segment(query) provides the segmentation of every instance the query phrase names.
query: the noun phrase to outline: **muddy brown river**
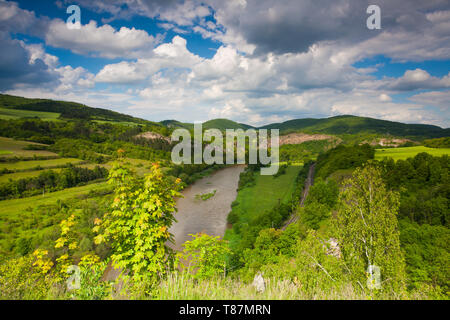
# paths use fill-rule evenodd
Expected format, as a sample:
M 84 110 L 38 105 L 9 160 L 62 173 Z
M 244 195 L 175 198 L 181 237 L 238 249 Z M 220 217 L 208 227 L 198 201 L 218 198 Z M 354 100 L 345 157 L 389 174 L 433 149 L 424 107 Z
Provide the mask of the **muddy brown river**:
M 223 236 L 225 232 L 227 224 L 227 217 L 231 209 L 231 204 L 236 198 L 240 173 L 246 168 L 242 164 L 237 166 L 229 167 L 222 169 L 205 178 L 199 180 L 190 186 L 184 189 L 182 193 L 184 197 L 177 200 L 177 205 L 178 211 L 175 215 L 177 222 L 172 225 L 170 231 L 174 236 L 175 244 L 169 244 L 174 250 L 182 250 L 182 244 L 186 241 L 191 239 L 190 234 L 194 234 L 202 232 L 212 236 Z M 200 195 L 214 192 L 216 190 L 215 195 L 206 200 L 199 199 Z

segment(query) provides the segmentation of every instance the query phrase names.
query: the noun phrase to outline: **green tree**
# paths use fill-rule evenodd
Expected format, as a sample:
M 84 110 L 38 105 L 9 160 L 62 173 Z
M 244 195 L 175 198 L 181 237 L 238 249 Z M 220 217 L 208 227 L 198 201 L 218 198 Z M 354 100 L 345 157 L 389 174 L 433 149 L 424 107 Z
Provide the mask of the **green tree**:
M 95 232 L 103 231 L 95 237 L 96 245 L 106 240 L 112 248 L 111 260 L 115 266 L 124 270 L 130 271 L 133 278 L 137 280 L 147 277 L 162 276 L 173 267 L 173 251 L 165 244 L 172 239 L 172 235 L 168 231 L 175 219 L 173 214 L 176 210 L 175 204 L 175 197 L 179 196 L 179 179 L 175 182 L 164 176 L 158 164 L 153 165 L 150 172 L 142 182 L 133 171 L 119 162 L 110 170 L 109 183 L 115 186 L 115 198 L 110 211 L 105 214 L 102 221 L 95 228 Z
M 381 283 L 384 288 L 400 289 L 404 286 L 405 272 L 404 258 L 400 249 L 399 232 L 397 217 L 399 206 L 399 195 L 386 189 L 379 170 L 371 165 L 356 169 L 352 177 L 344 182 L 344 190 L 340 193 L 338 214 L 335 220 L 336 231 L 344 259 L 354 278 L 361 286 L 365 285 L 368 276 L 366 272 L 369 266 L 378 266 L 381 270 Z
M 183 251 L 178 256 L 182 267 L 187 269 L 188 273 L 198 279 L 207 278 L 218 275 L 226 272 L 226 257 L 230 250 L 228 247 L 228 243 L 218 237 L 213 237 L 203 233 L 195 234 L 196 235 L 191 234 L 192 240 L 190 241 L 186 241 L 183 245 Z

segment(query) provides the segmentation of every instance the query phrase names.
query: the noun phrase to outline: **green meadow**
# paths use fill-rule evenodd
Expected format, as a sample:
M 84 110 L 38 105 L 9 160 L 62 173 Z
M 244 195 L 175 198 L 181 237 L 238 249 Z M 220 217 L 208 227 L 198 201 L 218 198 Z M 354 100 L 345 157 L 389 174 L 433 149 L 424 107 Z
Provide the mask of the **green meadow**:
M 24 213 L 29 208 L 35 208 L 40 206 L 45 205 L 55 204 L 58 200 L 62 201 L 73 198 L 81 197 L 87 194 L 91 191 L 98 191 L 105 190 L 109 188 L 108 184 L 105 182 L 98 182 L 83 186 L 65 189 L 64 190 L 26 198 L 15 199 L 0 201 L 0 210 L 2 218 L 9 215 L 14 215 Z
M 39 147 L 45 146 L 45 145 L 32 142 L 16 140 L 10 138 L 0 137 L 0 155 L 2 156 L 15 157 L 13 156 L 22 157 L 44 156 L 47 157 L 57 157 L 58 155 L 52 152 L 44 150 L 25 150 L 23 149 L 31 145 L 41 146 Z
M 83 160 L 72 158 L 61 158 L 59 159 L 40 160 L 26 161 L 22 161 L 10 163 L 6 162 L 7 163 L 0 163 L 0 170 L 5 169 L 17 171 L 21 171 L 32 170 L 38 167 L 45 169 L 46 168 L 53 168 L 66 165 L 71 164 L 75 165 L 84 162 Z
M 415 147 L 393 148 L 381 149 L 377 149 L 375 155 L 375 160 L 381 160 L 386 157 L 394 159 L 395 161 L 399 160 L 403 160 L 414 157 L 416 154 L 424 152 L 428 153 L 433 156 L 450 155 L 450 148 L 430 148 L 422 146 L 417 146 Z
M 14 109 L 10 109 L 0 108 L 0 119 L 8 120 L 12 119 L 27 118 L 34 118 L 36 117 L 42 119 L 40 120 L 49 121 L 59 121 L 58 119 L 60 115 L 59 113 L 48 112 L 34 111 Z
M 302 166 L 298 165 L 294 166 L 288 166 L 286 173 L 277 177 L 271 176 L 264 176 L 257 173 L 255 179 L 255 185 L 241 189 L 238 193 L 236 200 L 237 205 L 233 206 L 233 211 L 237 211 L 242 222 L 243 221 L 250 220 L 259 214 L 272 208 L 280 202 L 283 203 L 289 201 L 295 188 L 295 181 Z

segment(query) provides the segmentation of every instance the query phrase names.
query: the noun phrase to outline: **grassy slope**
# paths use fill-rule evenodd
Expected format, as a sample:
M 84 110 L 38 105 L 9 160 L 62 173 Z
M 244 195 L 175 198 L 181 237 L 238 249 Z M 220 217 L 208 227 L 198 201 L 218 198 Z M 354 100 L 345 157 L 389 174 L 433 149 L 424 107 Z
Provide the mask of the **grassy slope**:
M 78 103 L 63 101 L 57 101 L 45 99 L 31 99 L 20 97 L 0 94 L 0 108 L 2 109 L 19 110 L 23 112 L 33 111 L 38 112 L 44 112 L 44 116 L 48 117 L 48 113 L 57 113 L 68 112 L 76 115 L 75 118 L 82 118 L 78 115 L 87 115 L 93 119 L 97 120 L 143 124 L 149 124 L 157 126 L 161 126 L 161 124 L 134 117 L 132 116 L 105 109 L 89 107 Z
M 437 149 L 433 148 L 429 148 L 422 146 L 417 146 L 415 147 L 395 148 L 381 149 L 377 149 L 375 155 L 375 160 L 381 160 L 385 157 L 389 157 L 395 160 L 405 159 L 413 157 L 417 154 L 423 152 L 429 153 L 434 156 L 450 155 L 450 148 L 443 148 Z
M 64 190 L 37 196 L 26 198 L 0 201 L 0 207 L 1 217 L 9 215 L 23 214 L 29 208 L 34 208 L 43 205 L 54 204 L 59 200 L 63 201 L 69 199 L 79 197 L 88 193 L 93 190 L 102 190 L 108 188 L 107 182 L 101 182 L 99 183 L 94 183 L 79 187 L 70 188 Z
M 10 179 L 13 180 L 36 177 L 40 175 L 44 170 L 32 170 L 30 171 L 18 172 L 6 174 L 0 176 L 0 183 L 8 182 Z M 130 163 L 139 176 L 143 176 L 150 172 L 151 165 L 152 165 L 151 161 L 136 159 L 127 159 L 126 162 Z M 88 163 L 86 164 L 76 165 L 79 167 L 93 169 L 97 166 L 103 167 L 109 170 L 112 167 L 113 161 L 103 164 Z M 28 163 L 33 162 L 38 163 L 43 168 L 52 167 L 50 160 L 43 160 L 41 161 L 27 161 L 22 163 Z M 61 168 L 54 168 L 53 171 L 58 172 L 62 170 Z M 13 169 L 8 166 L 8 163 L 4 163 L 8 169 Z M 82 161 L 77 159 L 76 158 L 77 162 Z M 55 159 L 58 160 L 66 160 L 64 159 Z M 11 163 L 10 166 L 14 165 L 14 163 Z
M 203 129 L 218 129 L 222 131 L 226 130 L 227 129 L 241 129 L 245 130 L 253 127 L 250 126 L 245 124 L 238 123 L 234 121 L 226 119 L 214 119 L 203 123 Z
M 10 163 L 6 162 L 4 163 L 0 163 L 0 170 L 5 168 L 11 170 L 30 170 L 35 168 L 39 166 L 42 168 L 49 168 L 53 167 L 66 165 L 70 163 L 75 165 L 85 161 L 79 159 L 71 158 L 61 158 L 59 159 L 42 160 L 28 161 L 22 161 Z
M 40 150 L 23 150 L 23 148 L 29 145 L 38 145 L 42 146 L 42 144 L 35 143 L 33 142 L 21 141 L 3 137 L 0 137 L 0 150 L 6 151 L 10 152 L 3 155 L 8 155 L 11 157 L 15 156 L 22 157 L 33 157 L 34 155 L 39 156 L 56 156 L 58 155 L 50 151 Z
M 32 118 L 36 117 L 42 119 L 42 120 L 53 121 L 59 121 L 58 119 L 60 115 L 59 113 L 46 112 L 38 111 L 34 111 L 15 109 L 10 109 L 0 108 L 0 119 L 8 120 L 11 119 L 28 118 Z

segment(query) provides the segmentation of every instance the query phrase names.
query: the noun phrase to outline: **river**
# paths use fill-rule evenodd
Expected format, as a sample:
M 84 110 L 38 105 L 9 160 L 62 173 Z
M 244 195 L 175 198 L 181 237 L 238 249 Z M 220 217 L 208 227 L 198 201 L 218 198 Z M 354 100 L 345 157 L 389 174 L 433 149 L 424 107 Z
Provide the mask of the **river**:
M 194 234 L 202 232 L 212 236 L 219 236 L 223 237 L 227 224 L 227 217 L 231 209 L 231 203 L 237 198 L 237 191 L 240 173 L 245 169 L 245 165 L 238 165 L 219 170 L 208 176 L 197 181 L 182 191 L 183 198 L 177 199 L 177 205 L 178 211 L 175 215 L 177 222 L 173 224 L 169 231 L 174 235 L 175 243 L 168 245 L 177 251 L 182 250 L 182 244 L 186 241 L 191 239 L 190 234 Z M 213 192 L 216 190 L 215 195 L 207 200 L 199 199 L 197 195 L 205 194 Z

